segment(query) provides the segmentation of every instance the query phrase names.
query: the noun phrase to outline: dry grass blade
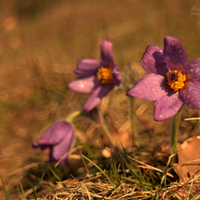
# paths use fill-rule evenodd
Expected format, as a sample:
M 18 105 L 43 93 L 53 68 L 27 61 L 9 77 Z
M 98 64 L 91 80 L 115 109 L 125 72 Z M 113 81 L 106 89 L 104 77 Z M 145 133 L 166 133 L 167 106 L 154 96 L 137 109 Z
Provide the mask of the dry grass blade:
M 85 179 L 81 181 L 73 180 L 68 180 L 61 182 L 56 185 L 54 189 L 55 193 L 53 194 L 48 194 L 45 199 L 47 200 L 52 199 L 64 199 L 68 200 L 73 199 L 91 199 L 95 198 L 97 200 L 103 200 L 101 199 L 110 200 L 117 200 L 115 199 L 124 200 L 122 199 L 130 200 L 135 198 L 140 199 L 148 199 L 154 197 L 158 194 L 159 194 L 160 199 L 166 199 L 171 196 L 170 190 L 173 190 L 172 191 L 177 188 L 179 188 L 183 185 L 170 186 L 169 189 L 167 188 L 162 189 L 161 191 L 157 190 L 142 191 L 138 185 L 127 181 L 120 182 L 120 184 L 119 185 L 115 185 L 116 190 L 114 190 L 113 186 L 112 186 L 104 175 L 100 173 L 98 173 L 98 175 L 91 178 L 86 177 Z M 167 198 L 161 198 L 162 196 Z
M 130 159 L 139 163 L 139 164 L 143 164 L 142 165 L 138 165 L 138 167 L 145 169 L 153 170 L 163 173 L 164 171 L 160 169 L 149 165 L 143 162 L 133 158 L 129 157 Z M 167 176 L 173 177 L 173 175 L 169 173 L 166 173 Z
M 200 117 L 197 117 L 193 118 L 185 118 L 184 121 L 199 120 L 200 120 Z
M 118 183 L 114 181 L 113 183 L 115 187 L 110 183 L 102 172 L 98 172 L 96 175 L 92 175 L 86 176 L 83 180 L 79 181 L 76 179 L 68 179 L 58 183 L 55 185 L 49 183 L 51 182 L 41 181 L 38 186 L 38 190 L 42 191 L 46 186 L 50 187 L 52 191 L 48 193 L 46 189 L 44 192 L 39 195 L 44 197 L 37 200 L 62 200 L 60 199 L 71 200 L 79 199 L 88 200 L 93 200 L 91 199 L 100 200 L 104 199 L 107 200 L 117 200 L 115 199 L 124 200 L 122 199 L 130 200 L 136 198 L 139 200 L 144 199 L 158 198 L 160 200 L 166 200 L 171 198 L 186 199 L 193 199 L 198 198 L 198 193 L 196 193 L 199 187 L 198 186 L 200 182 L 200 176 L 195 176 L 188 181 L 180 184 L 178 183 L 173 183 L 168 186 L 161 188 L 159 187 L 157 188 L 152 185 L 152 190 L 151 188 L 151 184 L 149 184 L 149 190 L 145 191 L 142 190 L 141 186 L 136 183 L 132 182 L 128 180 L 124 179 Z M 162 172 L 156 168 L 137 160 L 137 162 L 142 166 L 137 166 L 143 168 L 150 170 L 154 170 Z M 36 186 L 31 190 L 26 190 L 24 194 L 28 199 L 34 190 L 35 190 Z M 127 174 L 130 174 L 129 179 L 134 179 L 129 170 L 125 170 Z M 118 169 L 118 173 L 122 173 L 122 170 Z

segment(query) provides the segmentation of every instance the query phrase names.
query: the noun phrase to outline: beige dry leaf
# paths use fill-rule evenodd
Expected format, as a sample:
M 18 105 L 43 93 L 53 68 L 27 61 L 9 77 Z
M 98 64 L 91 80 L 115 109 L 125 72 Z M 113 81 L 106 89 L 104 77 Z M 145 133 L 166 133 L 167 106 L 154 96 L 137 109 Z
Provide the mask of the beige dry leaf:
M 178 151 L 178 164 L 174 164 L 174 168 L 179 177 L 179 184 L 176 183 L 175 185 L 179 185 L 179 190 L 177 187 L 177 192 L 176 190 L 175 195 L 181 199 L 185 199 L 186 195 L 187 197 L 190 196 L 192 192 L 194 194 L 192 195 L 198 194 L 200 190 L 199 178 L 200 176 L 200 138 L 199 140 L 196 136 L 192 138 L 185 141 L 182 145 L 180 144 L 179 143 L 177 147 Z
M 175 164 L 176 169 L 175 170 L 179 176 L 180 180 L 179 179 L 179 183 L 187 181 L 193 177 L 195 175 L 200 175 L 200 139 L 197 139 L 199 138 L 195 136 L 190 140 L 185 141 L 182 145 L 180 144 L 179 143 L 177 147 L 178 149 L 178 164 L 179 165 Z

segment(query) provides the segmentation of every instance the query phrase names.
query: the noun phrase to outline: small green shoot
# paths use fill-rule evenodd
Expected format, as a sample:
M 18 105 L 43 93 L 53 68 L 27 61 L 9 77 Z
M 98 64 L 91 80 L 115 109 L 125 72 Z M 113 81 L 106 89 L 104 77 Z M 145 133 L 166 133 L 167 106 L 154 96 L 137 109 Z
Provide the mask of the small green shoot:
M 30 181 L 27 181 L 27 182 L 30 186 L 32 188 L 33 194 L 32 194 L 32 200 L 34 198 L 35 200 L 37 200 L 37 197 L 36 197 L 36 191 L 37 191 L 38 184 L 37 186 L 35 186 L 35 188 L 34 187 L 33 184 Z M 35 189 L 36 188 L 36 189 Z
M 3 179 L 2 175 L 1 177 L 1 180 L 3 187 L 6 199 L 6 200 L 10 200 L 9 199 L 6 189 Z
M 104 175 L 108 180 L 116 192 L 119 197 L 120 197 L 120 196 L 115 187 L 113 183 L 108 176 L 101 168 L 88 158 L 82 154 L 81 154 L 84 158 L 93 164 L 98 170 L 102 172 L 103 175 L 104 173 Z
M 125 163 L 126 167 L 131 171 L 140 183 L 144 191 L 145 190 L 146 192 L 147 189 L 145 187 L 146 183 L 143 177 L 139 174 L 138 174 L 136 169 L 133 165 L 132 168 L 123 157 L 120 153 L 120 155 L 121 157 Z
M 62 180 L 60 178 L 55 172 L 48 164 L 47 167 L 58 181 L 62 182 Z
M 119 179 L 118 181 L 119 173 L 118 175 L 115 159 L 114 161 L 113 157 L 111 157 L 111 168 L 110 166 L 111 170 L 110 171 L 111 177 L 115 177 L 115 179 L 117 183 L 118 185 L 119 183 Z
M 24 200 L 26 200 L 26 196 L 22 185 L 21 182 L 19 183 L 21 191 L 23 195 Z

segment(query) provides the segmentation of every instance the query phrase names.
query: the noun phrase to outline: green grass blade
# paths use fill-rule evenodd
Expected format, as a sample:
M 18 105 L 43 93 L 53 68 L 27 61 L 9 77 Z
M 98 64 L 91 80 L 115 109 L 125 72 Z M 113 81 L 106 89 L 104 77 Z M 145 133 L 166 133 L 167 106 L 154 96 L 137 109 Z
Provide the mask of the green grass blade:
M 83 157 L 84 158 L 93 164 L 98 170 L 102 172 L 103 175 L 104 173 L 104 175 L 108 180 L 116 192 L 119 197 L 120 197 L 119 193 L 117 192 L 115 187 L 113 183 L 107 175 L 101 168 L 88 158 L 82 154 L 81 154 Z
M 111 157 L 111 167 L 112 175 L 114 176 L 117 183 L 118 185 L 119 183 L 119 179 L 118 181 L 119 174 L 117 170 L 116 163 L 113 157 Z
M 33 184 L 29 181 L 25 181 L 32 187 L 33 192 L 32 197 L 31 199 L 35 198 L 33 199 L 37 200 L 36 193 L 37 187 L 35 191 Z
M 123 144 L 121 144 L 122 147 L 125 153 L 127 159 L 126 160 L 119 152 L 120 157 L 122 158 L 125 163 L 125 164 L 132 172 L 141 183 L 144 182 L 146 182 L 141 173 L 139 169 L 136 173 L 136 169 L 138 169 L 138 164 L 136 160 L 135 153 L 135 151 L 133 151 L 133 152 L 134 156 L 133 154 L 135 161 L 134 159 L 135 163 L 134 161 L 135 165 L 135 168 L 133 165 L 133 169 L 135 169 L 135 171 L 133 171 L 131 167 L 129 165 L 127 161 L 128 160 L 130 163 L 130 159 L 129 156 L 126 151 L 126 150 L 123 146 Z
M 27 200 L 26 197 L 23 187 L 21 183 L 22 182 L 19 183 L 21 191 L 25 200 Z
M 112 165 L 111 163 L 110 174 L 111 183 L 112 182 L 114 182 L 113 176 Z
M 123 157 L 121 154 L 119 154 L 125 163 L 126 167 L 131 171 L 140 183 L 144 191 L 145 189 L 145 191 L 148 189 L 145 188 L 144 183 L 144 181 L 146 186 L 146 183 L 142 176 L 141 175 L 137 173 L 136 168 L 133 167 L 135 166 L 130 167 L 130 166 L 127 162 Z
M 60 178 L 55 172 L 48 164 L 47 167 L 55 177 L 58 181 L 62 182 L 62 180 Z
M 122 168 L 124 177 L 128 177 L 126 175 L 126 171 L 124 162 L 122 162 Z
M 133 179 L 125 177 L 123 177 L 123 179 L 136 184 L 138 185 L 142 185 L 141 184 L 137 179 Z
M 2 176 L 1 175 L 1 180 L 3 187 L 6 199 L 6 200 L 10 200 L 9 199 L 5 186 Z

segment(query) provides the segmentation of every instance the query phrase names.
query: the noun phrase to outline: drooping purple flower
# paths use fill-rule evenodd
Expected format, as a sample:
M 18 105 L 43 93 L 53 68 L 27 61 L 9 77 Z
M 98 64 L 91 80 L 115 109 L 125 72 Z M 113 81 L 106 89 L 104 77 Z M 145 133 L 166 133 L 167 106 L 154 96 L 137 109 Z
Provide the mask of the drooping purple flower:
M 88 112 L 94 108 L 100 103 L 104 96 L 116 86 L 118 86 L 121 82 L 121 76 L 117 69 L 117 67 L 113 59 L 113 47 L 112 43 L 106 40 L 103 40 L 101 44 L 101 62 L 96 60 L 89 59 L 85 59 L 77 62 L 77 67 L 74 71 L 75 74 L 79 76 L 79 78 L 78 78 L 69 84 L 68 85 L 68 89 L 75 92 L 82 93 L 91 93 L 90 97 L 88 99 L 83 107 L 84 112 Z
M 200 57 L 188 63 L 188 58 L 186 53 L 182 47 L 181 42 L 179 39 L 168 36 L 164 37 L 164 50 L 159 47 L 151 45 L 148 46 L 141 60 L 141 64 L 144 69 L 148 74 L 139 80 L 136 84 L 127 94 L 128 95 L 136 97 L 150 101 L 155 101 L 154 113 L 154 117 L 156 121 L 161 121 L 172 117 L 179 111 L 185 101 L 189 108 L 196 109 L 200 109 Z
M 33 143 L 32 146 L 33 148 L 37 148 L 39 147 L 43 150 L 47 148 L 50 148 L 50 160 L 51 162 L 55 161 L 59 161 L 66 153 L 68 153 L 71 148 L 72 147 L 75 136 L 75 134 L 73 126 L 69 123 L 65 121 L 58 121 L 49 128 L 46 131 L 42 137 L 39 141 L 38 144 Z M 70 165 L 70 163 L 67 156 L 60 162 L 61 164 Z

